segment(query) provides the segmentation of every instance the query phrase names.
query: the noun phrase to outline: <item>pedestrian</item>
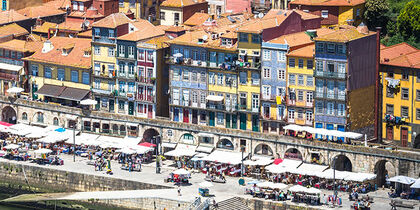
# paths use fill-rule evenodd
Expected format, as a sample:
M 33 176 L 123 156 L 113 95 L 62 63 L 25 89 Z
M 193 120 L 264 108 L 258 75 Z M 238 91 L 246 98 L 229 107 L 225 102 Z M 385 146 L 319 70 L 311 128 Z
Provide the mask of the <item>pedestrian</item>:
M 178 191 L 177 189 L 178 193 L 178 196 L 181 196 L 181 189 L 179 185 L 178 187 Z

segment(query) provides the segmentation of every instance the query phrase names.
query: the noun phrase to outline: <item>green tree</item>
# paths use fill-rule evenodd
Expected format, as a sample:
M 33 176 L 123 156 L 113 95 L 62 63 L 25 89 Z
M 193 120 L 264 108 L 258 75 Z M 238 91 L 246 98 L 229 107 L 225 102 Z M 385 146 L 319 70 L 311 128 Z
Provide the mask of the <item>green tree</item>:
M 420 34 L 420 5 L 416 3 L 412 0 L 407 4 L 405 6 L 400 12 L 400 13 L 397 19 L 397 27 L 400 33 L 403 37 L 407 39 L 411 37 L 413 37 L 419 40 Z
M 365 4 L 364 20 L 369 29 L 374 30 L 376 26 L 377 27 L 382 27 L 383 29 L 387 29 L 386 28 L 389 18 L 387 15 L 389 8 L 389 6 L 387 0 L 367 0 Z

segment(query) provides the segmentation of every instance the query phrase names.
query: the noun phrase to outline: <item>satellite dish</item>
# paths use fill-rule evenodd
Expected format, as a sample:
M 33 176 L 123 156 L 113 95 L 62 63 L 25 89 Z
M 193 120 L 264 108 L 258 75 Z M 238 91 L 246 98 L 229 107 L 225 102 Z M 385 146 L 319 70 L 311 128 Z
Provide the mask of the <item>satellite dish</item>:
M 259 13 L 258 16 L 260 19 L 264 17 L 264 14 L 263 13 Z
M 206 35 L 205 36 L 204 34 L 203 39 L 205 42 L 208 38 L 208 36 Z
M 90 22 L 86 20 L 82 23 L 87 27 L 89 27 L 90 23 Z

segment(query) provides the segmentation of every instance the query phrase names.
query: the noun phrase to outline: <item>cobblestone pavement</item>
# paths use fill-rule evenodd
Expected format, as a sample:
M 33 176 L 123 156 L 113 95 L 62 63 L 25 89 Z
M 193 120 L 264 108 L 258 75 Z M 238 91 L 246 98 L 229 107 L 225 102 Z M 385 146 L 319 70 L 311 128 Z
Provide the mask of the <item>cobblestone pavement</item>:
M 64 165 L 60 166 L 40 165 L 40 167 L 55 168 L 53 169 L 89 174 L 101 176 L 105 176 L 155 184 L 173 187 L 177 187 L 172 183 L 165 183 L 164 179 L 168 176 L 170 172 L 175 170 L 175 168 L 170 166 L 173 162 L 168 160 L 164 161 L 160 174 L 156 174 L 155 163 L 143 164 L 143 168 L 142 172 L 130 172 L 120 169 L 120 165 L 115 161 L 110 162 L 114 175 L 109 175 L 104 172 L 106 171 L 95 171 L 94 166 L 87 165 L 87 158 L 76 157 L 76 162 L 73 162 L 73 156 L 63 154 L 59 156 L 64 160 Z M 218 183 L 214 183 L 214 186 L 210 188 L 210 195 L 218 202 L 233 197 L 253 198 L 249 195 L 244 194 L 246 187 L 238 184 L 238 177 L 226 177 L 227 181 L 225 184 Z M 189 200 L 193 201 L 198 196 L 198 184 L 203 181 L 204 181 L 205 175 L 201 173 L 193 173 L 190 181 L 191 185 L 181 187 L 181 196 L 178 196 L 175 190 L 164 190 L 161 192 L 166 194 L 161 197 L 176 199 L 183 201 Z M 371 207 L 374 209 L 390 209 L 389 201 L 390 201 L 385 190 L 381 189 L 368 194 L 375 199 Z M 352 202 L 348 200 L 346 193 L 339 192 L 339 196 L 343 199 L 343 203 L 341 207 L 335 207 L 333 208 L 348 209 Z M 404 202 L 408 202 L 418 205 L 414 208 L 419 208 L 420 202 L 411 200 Z M 19 164 L 33 165 L 36 163 L 22 162 L 11 161 Z M 334 192 L 326 190 L 322 190 L 326 195 L 330 195 Z M 321 206 L 322 209 L 331 209 L 331 206 Z M 5 162 L 10 161 L 0 157 L 0 161 Z M 173 195 L 169 195 L 165 193 L 173 193 Z M 248 178 L 245 178 L 246 181 L 252 179 Z M 305 206 L 305 204 L 300 204 L 300 206 Z

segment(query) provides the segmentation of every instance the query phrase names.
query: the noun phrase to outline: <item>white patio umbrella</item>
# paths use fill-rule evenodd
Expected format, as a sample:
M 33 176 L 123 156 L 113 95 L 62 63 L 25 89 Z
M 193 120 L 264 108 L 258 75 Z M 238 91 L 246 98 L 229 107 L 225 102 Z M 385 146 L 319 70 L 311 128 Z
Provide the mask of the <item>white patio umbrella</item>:
M 306 192 L 307 190 L 307 188 L 300 185 L 295 185 L 291 187 L 288 189 L 292 192 Z
M 47 154 L 52 152 L 52 150 L 44 148 L 43 148 L 33 151 L 37 154 Z
M 270 186 L 269 187 L 269 188 L 276 189 L 280 189 L 280 190 L 284 189 L 288 187 L 286 184 L 280 183 L 274 183 Z
M 420 178 L 418 179 L 414 182 L 415 183 L 411 185 L 410 188 L 420 189 Z
M 206 188 L 213 187 L 213 184 L 211 182 L 205 181 L 200 183 L 199 182 L 199 186 L 202 188 Z
M 412 184 L 417 180 L 415 179 L 410 177 L 404 176 L 396 176 L 391 178 L 390 177 L 387 181 L 391 182 L 395 182 L 403 184 Z
M 20 146 L 16 144 L 9 144 L 4 147 L 6 149 L 18 149 Z
M 322 191 L 316 188 L 312 187 L 311 188 L 307 188 L 306 191 L 306 193 L 313 194 L 320 194 Z
M 176 53 L 172 55 L 175 57 L 182 57 L 184 55 L 181 53 Z
M 19 93 L 24 91 L 24 89 L 23 88 L 15 87 L 11 87 L 13 88 L 9 88 L 7 91 L 7 93 Z
M 80 104 L 83 105 L 96 105 L 97 103 L 97 101 L 92 99 L 87 99 L 80 101 Z
M 137 151 L 126 147 L 124 148 L 123 148 L 119 150 L 116 151 L 119 152 L 130 155 L 133 154 L 137 153 L 135 152 Z
M 257 183 L 257 186 L 263 188 L 268 188 L 274 184 L 273 182 L 264 181 L 264 182 Z
M 174 173 L 172 174 L 183 175 L 190 175 L 190 172 L 184 169 L 179 169 L 177 170 L 171 173 Z

